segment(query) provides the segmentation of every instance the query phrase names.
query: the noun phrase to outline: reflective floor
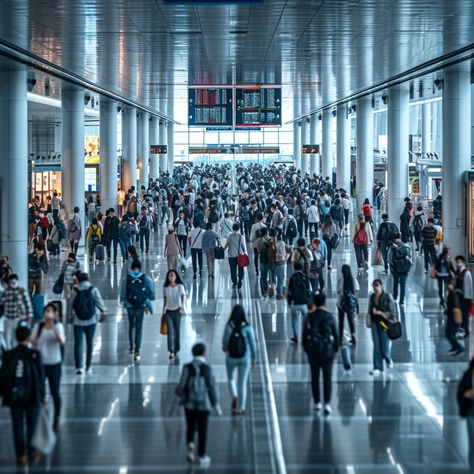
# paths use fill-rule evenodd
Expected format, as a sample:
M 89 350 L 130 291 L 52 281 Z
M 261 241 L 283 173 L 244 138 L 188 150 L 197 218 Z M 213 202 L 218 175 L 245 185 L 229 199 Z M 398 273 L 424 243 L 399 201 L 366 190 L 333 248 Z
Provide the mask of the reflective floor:
M 448 345 L 444 337 L 444 320 L 437 302 L 436 283 L 425 275 L 419 256 L 409 278 L 406 310 L 401 312 L 404 336 L 393 344 L 394 370 L 374 382 L 368 373 L 371 368 L 372 346 L 369 330 L 365 328 L 363 314 L 357 321 L 357 345 L 352 354 L 355 367 L 346 375 L 340 362 L 334 367 L 332 413 L 329 419 L 313 415 L 310 403 L 309 371 L 302 349 L 289 344 L 290 324 L 286 302 L 261 300 L 253 268 L 249 272 L 241 292 L 232 289 L 226 260 L 219 263 L 215 281 L 208 281 L 205 269 L 202 278 L 193 281 L 191 269 L 184 276 L 188 297 L 188 310 L 182 324 L 181 360 L 168 364 L 165 338 L 159 334 L 162 287 L 167 262 L 162 258 L 162 231 L 154 236 L 153 252 L 144 258 L 146 269 L 156 279 L 158 299 L 154 302 L 155 316 L 146 316 L 141 364 L 135 366 L 129 355 L 126 316 L 117 301 L 122 267 L 102 262 L 90 269 L 92 283 L 99 287 L 110 311 L 107 322 L 97 327 L 92 374 L 75 376 L 72 362 L 72 327 L 67 327 L 68 341 L 61 393 L 64 405 L 59 442 L 53 454 L 30 468 L 30 472 L 89 472 L 108 473 L 163 472 L 198 472 L 197 468 L 187 466 L 185 458 L 185 424 L 173 392 L 182 364 L 189 360 L 190 349 L 196 340 L 205 341 L 208 347 L 208 358 L 215 368 L 224 414 L 221 418 L 211 417 L 207 449 L 212 459 L 210 472 L 227 473 L 275 472 L 279 441 L 275 437 L 275 425 L 279 430 L 287 472 L 356 473 L 468 473 L 468 439 L 465 423 L 457 417 L 456 385 L 467 363 L 469 353 L 455 359 L 447 355 Z M 252 372 L 247 417 L 240 419 L 232 418 L 221 341 L 222 333 L 231 308 L 237 301 L 244 304 L 256 329 L 260 347 L 259 364 Z M 9 414 L 3 407 L 0 411 L 0 472 L 16 472 Z M 371 268 L 367 274 L 359 276 L 361 314 L 366 310 L 369 284 L 375 276 L 381 277 L 391 289 L 391 278 Z M 338 269 L 345 261 L 354 264 L 354 256 L 346 237 L 335 253 L 333 267 Z M 328 278 L 329 309 L 334 311 L 337 271 L 333 270 Z M 50 272 L 45 279 L 48 299 L 60 262 L 52 258 Z M 267 388 L 270 382 L 273 387 L 274 400 Z M 87 270 L 89 263 L 80 257 Z M 272 424 L 272 412 L 277 423 Z

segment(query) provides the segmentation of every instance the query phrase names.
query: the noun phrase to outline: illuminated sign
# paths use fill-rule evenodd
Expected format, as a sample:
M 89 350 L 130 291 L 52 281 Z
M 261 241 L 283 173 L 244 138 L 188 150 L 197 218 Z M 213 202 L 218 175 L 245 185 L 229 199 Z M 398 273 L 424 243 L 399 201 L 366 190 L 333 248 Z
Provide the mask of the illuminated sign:
M 166 154 L 167 152 L 167 145 L 150 145 L 150 154 Z
M 319 145 L 304 145 L 303 144 L 301 153 L 304 154 L 318 154 L 320 153 L 320 149 Z
M 233 92 L 231 88 L 190 88 L 188 91 L 188 126 L 198 126 L 209 127 L 213 126 L 220 127 L 233 125 L 233 103 L 232 98 Z
M 249 86 L 236 86 L 236 102 L 235 107 L 236 127 L 252 127 L 275 126 L 281 126 L 281 87 Z
M 280 148 L 278 147 L 250 147 L 242 146 L 241 149 L 241 153 L 244 154 L 279 154 L 280 152 Z

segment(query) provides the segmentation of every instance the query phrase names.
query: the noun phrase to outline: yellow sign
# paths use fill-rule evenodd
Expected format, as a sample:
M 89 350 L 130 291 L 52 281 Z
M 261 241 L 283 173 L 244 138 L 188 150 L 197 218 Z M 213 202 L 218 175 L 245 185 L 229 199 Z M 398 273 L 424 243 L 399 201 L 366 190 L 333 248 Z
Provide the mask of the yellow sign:
M 84 162 L 87 164 L 98 164 L 100 161 L 100 157 L 99 153 L 100 147 L 100 136 L 85 136 L 84 154 L 85 154 Z

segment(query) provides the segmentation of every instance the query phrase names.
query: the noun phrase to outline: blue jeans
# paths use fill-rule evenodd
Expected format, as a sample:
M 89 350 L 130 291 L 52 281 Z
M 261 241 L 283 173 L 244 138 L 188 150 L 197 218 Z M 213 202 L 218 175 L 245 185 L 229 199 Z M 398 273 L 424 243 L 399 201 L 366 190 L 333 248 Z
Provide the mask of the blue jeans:
M 393 273 L 393 296 L 394 300 L 397 300 L 398 296 L 398 290 L 400 286 L 400 303 L 403 303 L 405 299 L 406 285 L 406 283 L 408 275 L 407 273 L 401 274 L 397 273 Z
M 150 229 L 140 229 L 139 235 L 140 245 L 140 250 L 143 251 L 149 252 L 150 236 Z
M 180 330 L 181 314 L 179 309 L 175 310 L 166 310 L 167 337 L 168 352 L 176 354 L 180 351 Z
M 245 356 L 241 358 L 233 358 L 227 355 L 226 360 L 226 365 L 228 377 L 229 389 L 233 398 L 237 398 L 238 400 L 239 409 L 244 410 L 247 396 L 247 386 L 250 367 L 250 356 Z M 235 372 L 237 368 L 237 384 L 235 378 Z
M 265 261 L 260 261 L 260 287 L 262 296 L 267 296 L 268 294 L 268 287 L 269 267 L 269 263 Z
M 275 264 L 276 286 L 276 294 L 279 295 L 283 295 L 284 285 L 285 287 L 286 271 L 286 262 L 282 262 L 284 263 L 279 263 Z
M 18 457 L 32 454 L 35 450 L 31 443 L 39 410 L 39 403 L 33 406 L 29 405 L 25 407 L 14 405 L 10 407 L 16 456 Z M 26 424 L 26 440 L 25 437 L 25 422 Z
M 307 314 L 307 304 L 293 304 L 290 306 L 291 316 L 291 323 L 292 327 L 293 335 L 296 339 L 301 333 L 301 323 L 300 314 L 303 320 Z
M 448 316 L 445 331 L 446 338 L 447 338 L 451 345 L 451 349 L 456 350 L 462 350 L 462 346 L 460 345 L 459 341 L 456 336 L 459 330 L 459 325 L 454 323 L 453 319 L 449 317 Z
M 373 343 L 373 361 L 374 369 L 384 371 L 383 360 L 385 360 L 387 364 L 391 362 L 391 358 L 390 341 L 385 330 L 382 329 L 378 323 L 372 322 L 371 324 L 371 328 Z
M 129 308 L 127 309 L 129 324 L 129 346 L 135 349 L 135 352 L 139 353 L 141 344 L 144 313 L 145 307 L 139 307 L 137 308 Z
M 74 325 L 74 347 L 75 369 L 82 369 L 83 365 L 84 341 L 84 335 L 86 340 L 86 369 L 90 368 L 92 359 L 93 347 L 93 341 L 95 332 L 96 324 L 90 324 L 92 325 L 82 326 Z
M 388 268 L 388 251 L 390 247 L 390 245 L 385 242 L 381 241 L 380 244 L 380 248 L 384 265 L 385 270 L 389 269 Z
M 131 241 L 129 240 L 124 240 L 120 239 L 119 241 L 121 253 L 123 259 L 127 259 L 127 249 L 130 244 L 131 246 Z

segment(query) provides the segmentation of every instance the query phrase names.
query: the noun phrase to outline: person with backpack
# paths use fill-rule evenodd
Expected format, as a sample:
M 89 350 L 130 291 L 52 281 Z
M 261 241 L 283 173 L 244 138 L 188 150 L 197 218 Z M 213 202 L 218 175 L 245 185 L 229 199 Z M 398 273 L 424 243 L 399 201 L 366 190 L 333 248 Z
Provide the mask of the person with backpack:
M 323 374 L 324 396 L 323 394 L 324 406 L 324 415 L 330 415 L 332 411 L 330 403 L 331 399 L 332 369 L 334 360 L 339 348 L 336 324 L 333 315 L 326 310 L 326 295 L 322 292 L 313 294 L 308 306 L 308 313 L 303 325 L 302 342 L 304 350 L 307 356 L 311 372 L 311 381 L 313 401 L 313 408 L 315 412 L 320 412 L 322 408 L 319 383 L 321 370 Z
M 344 228 L 344 209 L 341 203 L 341 198 L 336 198 L 333 205 L 331 206 L 329 214 L 335 225 L 338 231 L 338 235 L 341 236 Z
M 168 270 L 165 279 L 163 301 L 163 309 L 162 314 L 165 316 L 167 329 L 167 341 L 169 356 L 170 362 L 177 357 L 180 350 L 180 334 L 181 314 L 184 310 L 186 302 L 186 295 L 184 286 L 180 277 L 176 270 Z
M 323 291 L 325 285 L 324 276 L 324 270 L 326 259 L 327 253 L 325 243 L 322 239 L 314 238 L 311 243 L 309 247 L 312 257 L 310 265 L 309 277 L 313 292 L 319 291 Z
M 354 320 L 359 308 L 357 297 L 357 294 L 359 290 L 359 284 L 356 278 L 352 274 L 350 265 L 343 264 L 337 282 L 337 296 L 338 294 L 337 306 L 338 310 L 339 344 L 343 345 L 344 323 L 345 315 L 347 318 L 351 335 L 351 344 L 356 345 L 356 334 Z
M 288 215 L 286 219 L 285 219 L 283 235 L 284 235 L 284 240 L 290 248 L 293 248 L 294 239 L 295 239 L 299 236 L 298 228 L 298 224 L 293 214 L 294 211 L 291 207 L 288 211 Z
M 354 248 L 356 256 L 357 264 L 359 270 L 368 269 L 368 247 L 371 243 L 373 239 L 372 229 L 370 223 L 367 222 L 363 214 L 359 214 L 358 221 L 354 224 L 351 238 Z
M 117 262 L 117 249 L 119 244 L 120 236 L 120 229 L 119 231 L 120 223 L 119 218 L 115 215 L 115 211 L 113 207 L 108 209 L 108 214 L 105 219 L 103 233 L 103 237 L 106 248 L 107 256 L 109 262 L 111 261 L 112 253 L 112 249 L 114 258 L 113 263 L 116 264 Z
M 474 297 L 473 281 L 471 273 L 466 266 L 466 261 L 465 257 L 461 255 L 457 255 L 455 258 L 455 277 L 456 287 L 460 292 L 462 296 L 461 298 L 462 322 L 461 329 L 465 337 L 469 336 L 470 332 L 469 325 L 469 312 L 470 306 L 473 301 Z
M 208 274 L 208 278 L 214 279 L 215 265 L 215 250 L 220 244 L 220 237 L 218 233 L 214 230 L 212 224 L 208 222 L 205 227 L 205 230 L 202 235 L 202 250 L 206 257 L 207 268 Z
M 248 199 L 241 199 L 239 206 L 239 219 L 241 226 L 241 231 L 244 237 L 245 242 L 250 239 L 250 207 Z
M 400 233 L 394 236 L 393 244 L 390 248 L 388 254 L 388 260 L 393 279 L 393 296 L 394 300 L 398 300 L 398 291 L 400 287 L 400 299 L 399 301 L 400 305 L 404 305 L 405 299 L 407 277 L 412 265 L 412 254 L 411 247 L 407 244 L 402 242 Z
M 228 259 L 232 283 L 234 288 L 240 289 L 242 286 L 244 274 L 244 268 L 238 265 L 237 261 L 239 255 L 247 254 L 246 244 L 245 239 L 240 232 L 240 227 L 238 223 L 234 223 L 232 228 L 233 232 L 228 237 L 223 251 L 228 251 Z
M 436 261 L 432 269 L 432 274 L 431 276 L 437 280 L 438 288 L 439 303 L 441 307 L 445 307 L 445 295 L 447 290 L 447 286 L 450 281 L 454 278 L 455 273 L 455 269 L 451 261 L 450 254 L 450 249 L 448 246 L 444 245 L 441 252 L 437 257 Z
M 127 261 L 128 257 L 127 250 L 130 245 L 132 245 L 133 236 L 135 235 L 135 226 L 131 223 L 129 218 L 127 214 L 124 214 L 119 225 L 119 243 L 123 262 Z
M 251 226 L 250 233 L 250 241 L 252 245 L 254 256 L 254 264 L 257 277 L 259 274 L 259 253 L 257 249 L 257 242 L 261 234 L 261 230 L 264 228 L 268 228 L 264 222 L 264 216 L 260 211 L 256 211 L 255 216 L 256 222 Z
M 47 274 L 49 270 L 49 263 L 44 248 L 41 244 L 37 243 L 34 246 L 33 251 L 28 256 L 28 290 L 31 297 L 34 294 L 42 294 L 42 273 Z
M 298 262 L 301 266 L 301 272 L 308 277 L 310 273 L 311 263 L 313 259 L 313 255 L 310 249 L 306 247 L 306 241 L 303 237 L 298 239 L 296 243 L 297 247 L 293 251 L 291 257 L 292 268 L 295 272 L 295 266 Z
M 293 265 L 294 272 L 289 279 L 287 291 L 287 301 L 290 308 L 293 336 L 291 340 L 294 344 L 298 344 L 298 338 L 301 333 L 301 320 L 303 320 L 307 317 L 308 302 L 312 293 L 311 290 L 311 285 L 308 276 L 303 271 L 303 266 L 301 262 L 297 260 Z
M 362 214 L 364 218 L 367 223 L 373 224 L 372 215 L 372 211 L 373 207 L 370 203 L 370 199 L 366 198 L 362 206 Z
M 151 303 L 155 298 L 155 289 L 153 280 L 142 272 L 142 264 L 137 260 L 131 264 L 131 271 L 126 278 L 122 280 L 120 292 L 120 302 L 126 308 L 129 322 L 129 329 L 128 333 L 129 339 L 129 354 L 133 355 L 135 361 L 139 361 L 142 336 L 143 322 L 145 312 L 151 308 Z
M 73 211 L 73 216 L 69 219 L 68 226 L 68 240 L 70 244 L 71 252 L 77 253 L 79 242 L 82 236 L 82 230 L 81 219 L 79 213 L 80 209 L 76 206 Z
M 141 206 L 141 213 L 138 219 L 139 239 L 141 252 L 150 253 L 150 232 L 152 228 L 153 224 L 153 219 L 151 215 L 150 215 L 146 206 Z
M 277 233 L 272 239 L 270 246 L 274 252 L 274 272 L 276 287 L 276 300 L 285 300 L 284 291 L 286 280 L 286 272 L 287 260 L 290 255 L 289 247 L 283 242 L 281 233 Z
M 327 251 L 327 267 L 328 271 L 332 271 L 331 262 L 332 264 L 333 245 L 337 246 L 339 239 L 338 230 L 331 217 L 329 213 L 322 218 L 322 222 L 320 227 L 323 239 L 326 245 Z
M 94 256 L 96 247 L 101 243 L 102 239 L 102 234 L 101 229 L 98 223 L 97 218 L 94 217 L 92 220 L 90 225 L 87 230 L 86 235 L 86 242 L 88 243 L 88 247 L 89 261 L 92 261 Z
M 21 321 L 14 334 L 19 344 L 13 349 L 4 353 L 3 362 L 0 373 L 0 396 L 3 396 L 3 405 L 10 407 L 16 456 L 18 466 L 25 466 L 28 461 L 35 461 L 42 454 L 32 446 L 32 440 L 35 429 L 41 402 L 45 401 L 45 382 L 44 371 L 40 353 L 35 349 L 29 347 L 31 331 L 27 321 Z
M 446 308 L 444 312 L 446 319 L 445 336 L 451 346 L 448 353 L 454 356 L 458 356 L 464 352 L 464 346 L 458 338 L 458 334 L 462 325 L 462 292 L 456 288 L 455 280 L 450 280 L 447 285 L 446 302 Z
M 208 418 L 213 409 L 219 417 L 223 414 L 219 404 L 219 397 L 218 388 L 212 368 L 206 361 L 206 346 L 202 343 L 198 343 L 193 346 L 192 350 L 193 360 L 189 363 L 184 365 L 179 382 L 175 390 L 176 395 L 180 398 L 180 403 L 184 409 L 187 428 L 186 434 L 187 448 L 187 461 L 191 463 L 197 462 L 199 468 L 206 468 L 210 466 L 211 459 L 206 453 L 207 432 Z M 194 441 L 196 430 L 198 434 L 197 458 L 196 460 L 195 445 Z
M 41 234 L 44 242 L 47 240 L 48 234 L 50 227 L 50 220 L 49 220 L 47 211 L 44 211 L 41 218 L 39 222 L 39 226 L 41 230 Z
M 232 399 L 231 404 L 231 409 L 232 413 L 240 416 L 245 415 L 248 379 L 250 366 L 255 367 L 256 363 L 257 351 L 256 340 L 254 330 L 247 320 L 244 309 L 241 305 L 237 304 L 233 308 L 228 321 L 225 327 L 222 340 L 222 346 L 223 350 L 226 354 L 226 364 L 229 387 Z M 235 376 L 237 372 L 237 382 Z
M 74 333 L 74 357 L 76 374 L 79 375 L 83 374 L 84 336 L 86 340 L 86 361 L 85 369 L 88 373 L 91 369 L 93 349 L 93 342 L 96 326 L 98 319 L 97 314 L 97 310 L 102 314 L 100 321 L 104 320 L 107 310 L 98 288 L 92 286 L 89 280 L 89 274 L 82 272 L 76 275 L 78 284 L 73 289 L 70 296 L 68 313 L 73 317 Z
M 187 243 L 189 230 L 189 223 L 185 216 L 184 212 L 181 211 L 178 218 L 175 221 L 174 226 L 175 230 L 175 234 L 177 237 L 182 256 L 186 258 Z
M 52 249 L 50 253 L 54 256 L 60 256 L 60 246 L 66 237 L 66 230 L 64 225 L 60 219 L 58 215 L 53 218 L 53 226 L 49 237 L 51 244 Z
M 260 236 L 256 242 L 256 247 L 259 257 L 259 267 L 260 271 L 259 280 L 262 299 L 268 298 L 269 294 L 269 276 L 270 268 L 269 249 L 271 241 L 268 234 L 269 234 L 267 227 L 263 227 L 260 232 Z
M 201 226 L 199 221 L 195 220 L 193 222 L 193 228 L 189 234 L 189 243 L 191 251 L 192 264 L 193 272 L 193 278 L 196 279 L 198 267 L 199 267 L 199 276 L 202 277 L 203 257 L 202 240 L 204 232 Z
M 421 237 L 421 233 L 423 228 L 427 224 L 427 220 L 422 206 L 418 206 L 415 213 L 413 221 L 413 233 L 415 241 L 416 247 L 415 251 L 421 255 L 422 248 Z
M 32 333 L 32 344 L 40 352 L 46 378 L 48 381 L 54 407 L 53 429 L 57 432 L 59 431 L 61 406 L 60 386 L 63 358 L 63 353 L 66 340 L 65 332 L 63 324 L 58 319 L 58 309 L 53 303 L 49 303 L 43 308 L 44 320 L 34 326 Z
M 388 259 L 388 251 L 390 247 L 393 243 L 394 236 L 400 233 L 395 223 L 389 221 L 389 217 L 387 213 L 383 213 L 381 217 L 382 221 L 379 226 L 377 233 L 376 238 L 377 245 L 380 249 L 384 265 L 385 272 L 387 273 L 389 264 Z
M 422 247 L 424 255 L 424 260 L 425 274 L 427 274 L 429 270 L 430 266 L 434 264 L 436 260 L 436 247 L 437 230 L 434 226 L 434 220 L 431 218 L 429 218 L 426 226 L 424 226 L 421 232 L 421 239 Z
M 382 280 L 376 279 L 372 282 L 373 292 L 369 298 L 367 318 L 370 318 L 370 327 L 372 335 L 373 345 L 373 370 L 369 373 L 374 377 L 379 377 L 384 370 L 384 361 L 389 369 L 393 368 L 393 363 L 391 355 L 391 343 L 386 330 L 392 321 L 396 321 L 397 313 L 395 304 L 391 295 L 383 290 Z

